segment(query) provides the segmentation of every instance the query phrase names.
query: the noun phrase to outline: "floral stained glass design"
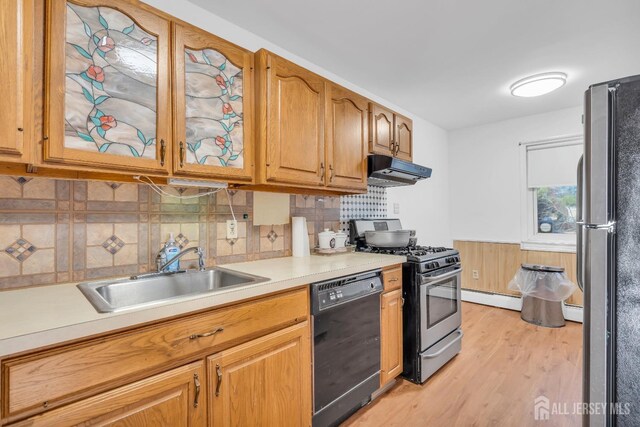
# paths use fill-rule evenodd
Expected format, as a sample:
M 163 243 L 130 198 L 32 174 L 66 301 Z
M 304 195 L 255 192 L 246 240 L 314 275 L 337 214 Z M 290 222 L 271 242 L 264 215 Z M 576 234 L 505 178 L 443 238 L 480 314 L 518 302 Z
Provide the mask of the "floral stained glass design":
M 65 135 L 65 147 L 82 150 L 151 159 L 156 159 L 156 146 L 157 48 L 157 38 L 146 32 L 128 16 L 114 9 L 106 7 L 83 7 L 67 2 L 66 28 Z
M 239 168 L 243 168 L 243 80 L 242 69 L 237 67 L 219 52 L 211 49 L 197 50 L 185 49 L 186 132 L 187 154 L 186 163 Z

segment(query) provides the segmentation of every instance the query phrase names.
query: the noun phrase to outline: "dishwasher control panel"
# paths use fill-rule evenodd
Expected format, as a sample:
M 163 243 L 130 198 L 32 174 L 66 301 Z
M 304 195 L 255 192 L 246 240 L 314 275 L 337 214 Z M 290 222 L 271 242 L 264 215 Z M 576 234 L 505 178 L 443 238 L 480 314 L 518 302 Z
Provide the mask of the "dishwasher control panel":
M 345 277 L 324 282 L 311 284 L 312 310 L 315 313 L 370 294 L 379 293 L 383 291 L 383 285 L 380 271 L 367 272 L 357 275 Z

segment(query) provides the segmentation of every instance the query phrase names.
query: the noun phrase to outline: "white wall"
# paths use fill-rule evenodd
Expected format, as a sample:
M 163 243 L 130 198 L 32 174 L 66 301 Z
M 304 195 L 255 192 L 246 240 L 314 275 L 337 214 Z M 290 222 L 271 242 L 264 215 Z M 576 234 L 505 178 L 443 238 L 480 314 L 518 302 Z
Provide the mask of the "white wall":
M 419 243 L 426 245 L 434 245 L 450 246 L 452 242 L 450 227 L 449 160 L 449 152 L 447 132 L 440 128 L 420 119 L 414 119 L 414 148 L 413 161 L 418 164 L 433 168 L 432 177 L 408 187 L 389 188 L 387 192 L 388 206 L 388 217 L 393 218 L 401 218 L 403 228 L 416 230 Z M 393 204 L 398 202 L 400 210 L 400 214 L 393 214 Z
M 446 131 L 375 95 L 376 87 L 361 88 L 331 73 L 331 64 L 323 64 L 326 68 L 321 67 L 291 53 L 278 46 L 187 1 L 163 0 L 145 0 L 146 3 L 252 51 L 265 48 L 295 62 L 300 65 L 413 119 L 414 143 L 414 162 L 433 168 L 433 177 L 410 188 L 388 189 L 389 207 L 395 202 L 400 203 L 401 210 L 399 215 L 394 215 L 390 212 L 391 217 L 401 217 L 404 226 L 416 229 L 421 242 L 425 244 L 447 245 L 451 243 L 451 237 L 449 231 L 448 169 L 447 136 Z
M 518 143 L 539 140 L 558 136 L 582 134 L 582 105 L 571 108 L 452 131 L 449 135 L 449 153 L 451 228 L 451 235 L 454 240 L 469 240 L 519 243 L 521 241 L 520 214 L 520 172 Z

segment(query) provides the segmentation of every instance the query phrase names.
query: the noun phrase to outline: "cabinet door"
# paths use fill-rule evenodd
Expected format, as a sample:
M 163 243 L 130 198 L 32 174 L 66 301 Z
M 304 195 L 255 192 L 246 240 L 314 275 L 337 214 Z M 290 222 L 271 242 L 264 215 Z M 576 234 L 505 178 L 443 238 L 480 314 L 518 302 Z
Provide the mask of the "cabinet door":
M 373 153 L 388 155 L 393 155 L 394 147 L 394 124 L 393 113 L 389 110 L 376 104 L 372 103 L 370 105 L 370 133 L 370 152 Z
M 394 291 L 384 293 L 381 297 L 381 386 L 397 376 L 403 371 L 403 333 L 402 310 L 402 291 L 399 289 Z
M 32 43 L 33 39 L 33 0 L 15 0 L 2 3 L 2 12 L 0 12 L 0 51 L 2 55 L 0 59 L 0 85 L 3 91 L 0 107 L 0 115 L 2 122 L 0 129 L 0 159 L 4 161 L 25 162 L 29 161 L 32 136 L 32 127 L 30 118 L 33 114 L 31 94 L 31 69 L 33 65 Z
M 264 151 L 266 181 L 279 183 L 300 184 L 310 186 L 324 186 L 325 178 L 324 147 L 324 121 L 325 81 L 320 76 L 266 51 L 260 51 L 258 55 L 263 89 L 260 94 L 264 112 L 260 111 L 261 128 L 265 135 L 261 142 L 265 144 Z
M 208 358 L 209 400 L 209 426 L 259 425 L 264 426 L 311 426 L 311 349 L 309 323 L 306 321 L 299 324 L 222 352 Z
M 187 25 L 174 24 L 173 38 L 174 58 L 174 135 L 174 172 L 207 177 L 218 177 L 233 181 L 251 181 L 253 172 L 253 54 L 248 51 L 201 30 Z
M 114 426 L 138 426 L 197 427 L 206 425 L 206 381 L 204 381 L 204 363 L 200 361 L 148 378 L 43 414 L 13 425 L 46 426 L 64 426 L 87 425 Z
M 169 48 L 170 22 L 142 3 L 123 0 L 89 0 L 59 1 L 49 0 L 47 9 L 48 39 L 46 66 L 45 143 L 44 160 L 104 169 L 119 169 L 156 172 L 166 172 L 170 164 L 171 127 L 170 94 L 170 55 Z
M 327 109 L 325 115 L 326 124 L 325 139 L 327 174 L 326 181 L 329 187 L 343 188 L 366 191 L 367 185 L 367 166 L 368 120 L 368 103 L 365 98 L 334 84 L 327 84 Z
M 395 135 L 394 139 L 396 144 L 394 154 L 397 157 L 404 160 L 411 161 L 412 159 L 413 133 L 412 135 L 412 120 L 397 114 L 395 116 Z

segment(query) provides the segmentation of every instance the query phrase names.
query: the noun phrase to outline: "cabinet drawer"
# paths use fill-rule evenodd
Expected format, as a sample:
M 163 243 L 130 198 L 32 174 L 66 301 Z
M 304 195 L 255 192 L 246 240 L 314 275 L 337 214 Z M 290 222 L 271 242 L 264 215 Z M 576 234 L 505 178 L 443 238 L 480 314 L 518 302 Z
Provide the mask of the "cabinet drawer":
M 383 271 L 383 283 L 385 292 L 402 288 L 402 270 L 401 266 L 397 266 Z
M 230 347 L 289 325 L 304 321 L 308 315 L 308 293 L 305 288 L 284 294 L 181 318 L 126 332 L 3 361 L 2 365 L 3 419 L 25 412 L 36 413 L 139 379 L 188 360 Z

